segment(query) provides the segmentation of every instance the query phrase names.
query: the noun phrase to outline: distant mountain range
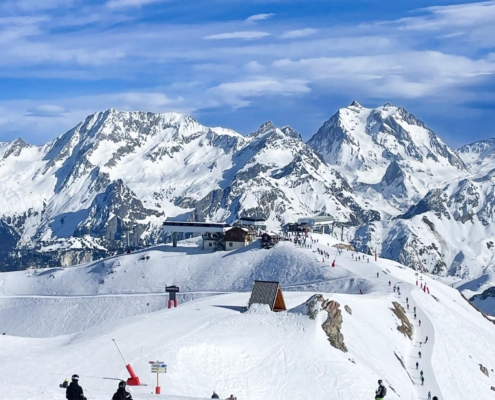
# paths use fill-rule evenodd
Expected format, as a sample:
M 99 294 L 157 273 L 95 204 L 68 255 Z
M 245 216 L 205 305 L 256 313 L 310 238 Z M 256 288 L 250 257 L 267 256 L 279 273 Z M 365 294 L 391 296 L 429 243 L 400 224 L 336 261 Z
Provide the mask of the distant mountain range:
M 11 270 L 50 265 L 70 265 L 120 252 L 128 244 L 136 248 L 163 242 L 169 235 L 160 228 L 165 219 L 232 222 L 240 216 L 259 216 L 267 219 L 269 229 L 275 229 L 300 217 L 329 213 L 344 225 L 346 238 L 362 250 L 379 253 L 414 268 L 441 274 L 454 274 L 464 277 L 475 276 L 493 271 L 495 246 L 493 172 L 490 167 L 495 156 L 495 140 L 481 141 L 453 150 L 422 122 L 404 109 L 388 104 L 371 110 L 354 102 L 330 118 L 308 142 L 304 142 L 298 132 L 287 126 L 279 128 L 268 122 L 246 137 L 229 129 L 204 127 L 188 115 L 172 113 L 123 112 L 112 109 L 92 115 L 68 132 L 43 146 L 29 145 L 20 139 L 0 144 L 0 173 L 2 189 L 0 196 L 0 270 Z

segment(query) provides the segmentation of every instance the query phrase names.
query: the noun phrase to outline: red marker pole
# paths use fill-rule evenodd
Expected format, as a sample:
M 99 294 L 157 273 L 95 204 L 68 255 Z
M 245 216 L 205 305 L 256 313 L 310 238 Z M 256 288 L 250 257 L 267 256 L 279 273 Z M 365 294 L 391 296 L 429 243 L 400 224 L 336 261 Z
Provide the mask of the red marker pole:
M 127 379 L 127 385 L 132 386 L 139 386 L 140 384 L 140 380 L 138 376 L 135 373 L 131 365 L 128 363 L 114 338 L 113 340 L 116 346 L 126 365 L 126 369 L 127 369 L 131 377 Z

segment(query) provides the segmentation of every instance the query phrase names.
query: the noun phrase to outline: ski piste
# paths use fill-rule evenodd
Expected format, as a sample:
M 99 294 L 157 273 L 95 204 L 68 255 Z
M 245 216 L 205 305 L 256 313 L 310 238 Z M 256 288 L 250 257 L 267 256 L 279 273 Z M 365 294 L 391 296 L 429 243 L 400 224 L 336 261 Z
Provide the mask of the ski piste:
M 62 289 L 75 294 L 50 293 L 52 286 L 25 272 L 8 273 L 0 287 L 4 294 L 0 301 L 0 326 L 18 329 L 18 333 L 0 336 L 0 375 L 10 383 L 0 386 L 0 398 L 46 400 L 60 397 L 60 380 L 77 372 L 88 399 L 105 400 L 116 390 L 117 381 L 129 378 L 126 366 L 112 342 L 116 340 L 138 376 L 150 384 L 149 360 L 165 360 L 169 370 L 162 383 L 164 399 L 189 398 L 209 398 L 213 389 L 226 399 L 232 392 L 238 399 L 256 400 L 266 398 L 290 400 L 302 397 L 338 399 L 372 398 L 378 379 L 383 379 L 388 389 L 386 400 L 418 399 L 429 391 L 443 400 L 471 394 L 482 400 L 491 398 L 490 381 L 480 370 L 479 363 L 490 369 L 494 355 L 491 345 L 494 326 L 477 311 L 454 289 L 423 273 L 430 295 L 416 286 L 416 272 L 395 262 L 367 255 L 345 250 L 335 256 L 337 240 L 326 235 L 313 234 L 313 250 L 282 241 L 268 251 L 254 245 L 241 250 L 222 254 L 196 252 L 197 241 L 179 242 L 180 247 L 162 246 L 146 251 L 151 256 L 148 264 L 139 263 L 140 253 L 114 258 L 114 286 L 99 285 L 93 295 L 85 282 L 95 274 L 105 273 L 100 267 L 105 260 L 59 271 L 44 270 L 47 281 L 63 279 Z M 339 303 L 343 321 L 341 329 L 348 353 L 332 348 L 320 324 L 306 317 L 304 303 L 316 292 Z M 128 287 L 133 280 L 141 293 L 146 286 L 137 286 L 144 275 L 152 275 L 154 282 L 161 280 L 184 287 L 201 283 L 208 289 L 216 286 L 219 290 L 181 300 L 178 308 L 168 309 L 164 296 L 105 292 Z M 260 306 L 241 313 L 248 303 L 254 270 L 264 279 L 280 281 L 289 312 L 273 313 Z M 405 314 L 415 329 L 412 340 L 397 330 L 400 322 L 391 310 L 394 301 L 405 309 L 406 296 L 411 310 Z M 427 334 L 429 341 L 421 346 L 420 370 L 424 370 L 425 386 L 418 385 L 414 356 Z M 22 374 L 23 360 L 46 366 L 29 377 L 29 388 Z M 152 387 L 133 387 L 133 398 L 152 398 Z M 317 247 L 331 255 L 323 262 L 317 251 Z M 94 324 L 81 329 L 80 320 L 92 320 Z M 468 351 L 457 345 L 463 341 L 470 342 Z M 59 335 L 60 325 L 73 332 Z M 393 285 L 400 285 L 401 297 L 393 291 Z M 87 291 L 83 297 L 75 291 L 79 288 Z M 416 305 L 417 320 L 411 316 Z M 22 295 L 18 290 L 37 294 Z

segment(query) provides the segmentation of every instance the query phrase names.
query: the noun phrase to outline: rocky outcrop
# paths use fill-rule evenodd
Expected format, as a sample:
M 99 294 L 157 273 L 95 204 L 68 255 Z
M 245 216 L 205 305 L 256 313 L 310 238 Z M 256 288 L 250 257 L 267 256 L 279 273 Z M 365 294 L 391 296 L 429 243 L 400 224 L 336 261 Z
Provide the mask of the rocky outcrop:
M 393 312 L 401 322 L 401 324 L 397 326 L 397 330 L 407 336 L 412 340 L 413 330 L 413 326 L 407 317 L 404 309 L 399 303 L 395 302 L 393 302 L 394 308 L 391 309 Z
M 345 305 L 344 308 L 346 311 L 347 312 L 351 315 L 352 315 L 352 309 L 347 305 Z
M 344 352 L 348 351 L 344 341 L 344 337 L 341 331 L 343 320 L 339 302 L 332 300 L 325 299 L 320 293 L 311 297 L 306 303 L 308 316 L 312 319 L 315 319 L 319 312 L 327 312 L 327 319 L 322 323 L 322 328 L 326 334 L 331 345 L 336 348 Z
M 487 368 L 481 364 L 480 365 L 479 363 L 480 367 L 481 372 L 482 372 L 488 377 L 489 377 L 489 373 Z

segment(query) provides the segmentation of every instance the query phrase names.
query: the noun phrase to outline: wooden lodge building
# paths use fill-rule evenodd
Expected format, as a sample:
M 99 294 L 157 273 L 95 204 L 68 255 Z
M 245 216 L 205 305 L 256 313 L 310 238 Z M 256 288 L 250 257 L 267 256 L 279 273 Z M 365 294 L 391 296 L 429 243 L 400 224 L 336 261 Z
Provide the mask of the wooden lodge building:
M 252 231 L 246 228 L 237 227 L 233 227 L 224 233 L 225 246 L 225 250 L 233 250 L 245 247 L 252 243 L 256 238 L 256 231 Z

